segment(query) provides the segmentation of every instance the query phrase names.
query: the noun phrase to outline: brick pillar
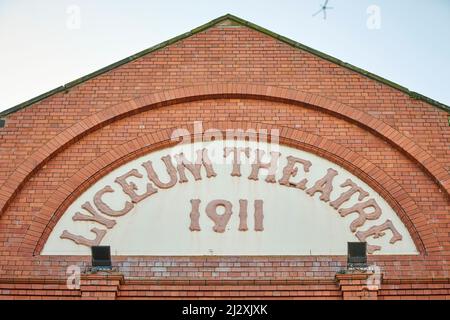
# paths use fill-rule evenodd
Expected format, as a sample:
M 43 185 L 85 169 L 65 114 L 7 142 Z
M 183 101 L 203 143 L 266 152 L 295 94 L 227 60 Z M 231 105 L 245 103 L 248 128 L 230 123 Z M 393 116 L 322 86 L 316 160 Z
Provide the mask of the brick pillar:
M 117 296 L 117 292 L 120 290 L 120 285 L 123 281 L 123 275 L 119 273 L 114 273 L 98 272 L 100 273 L 88 274 L 82 274 L 80 281 L 81 299 L 88 300 L 115 300 Z
M 372 272 L 356 272 L 354 273 L 336 274 L 336 278 L 344 300 L 378 300 L 378 294 L 379 284 L 375 283 L 369 283 L 369 277 L 374 275 Z

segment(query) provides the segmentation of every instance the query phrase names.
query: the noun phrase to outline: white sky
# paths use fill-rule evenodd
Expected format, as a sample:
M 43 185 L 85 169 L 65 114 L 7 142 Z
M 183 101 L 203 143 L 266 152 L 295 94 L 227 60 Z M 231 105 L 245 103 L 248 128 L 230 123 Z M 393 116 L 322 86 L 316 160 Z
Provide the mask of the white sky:
M 328 4 L 331 8 L 325 21 L 321 14 L 311 17 L 325 0 L 280 0 L 276 1 L 250 0 L 230 0 L 224 1 L 202 0 L 181 1 L 169 0 L 160 1 L 52 0 L 30 1 L 20 0 L 8 1 L 0 0 L 0 111 L 6 109 L 170 38 L 188 31 L 226 13 L 231 13 L 299 42 L 388 79 L 450 106 L 450 87 L 448 79 L 450 71 L 450 0 L 378 0 L 330 0 Z M 375 4 L 380 10 L 380 19 L 370 20 L 372 28 L 379 22 L 379 29 L 367 28 L 368 19 L 376 16 L 367 13 L 368 8 Z M 80 12 L 77 20 L 76 9 Z

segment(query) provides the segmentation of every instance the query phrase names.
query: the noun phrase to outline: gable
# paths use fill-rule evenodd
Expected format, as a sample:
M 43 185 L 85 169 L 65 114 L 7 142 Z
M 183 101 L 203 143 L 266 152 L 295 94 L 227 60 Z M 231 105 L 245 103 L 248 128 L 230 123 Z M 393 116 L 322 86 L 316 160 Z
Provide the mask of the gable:
M 13 113 L 54 95 L 60 93 L 66 93 L 72 88 L 92 79 L 131 62 L 162 49 L 180 42 L 199 33 L 207 31 L 212 28 L 238 28 L 245 27 L 251 29 L 292 47 L 311 54 L 314 56 L 361 75 L 382 84 L 395 89 L 413 99 L 419 100 L 449 112 L 450 107 L 437 101 L 410 90 L 400 85 L 367 71 L 357 67 L 314 49 L 278 34 L 245 20 L 229 14 L 228 14 L 211 21 L 190 31 L 163 42 L 98 70 L 45 93 L 6 110 L 0 112 L 0 117 L 5 117 Z

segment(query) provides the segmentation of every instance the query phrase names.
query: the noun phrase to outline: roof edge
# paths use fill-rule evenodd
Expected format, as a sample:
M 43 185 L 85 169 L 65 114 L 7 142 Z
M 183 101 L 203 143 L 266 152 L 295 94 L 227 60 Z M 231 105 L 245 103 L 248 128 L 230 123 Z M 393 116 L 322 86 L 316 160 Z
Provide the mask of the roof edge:
M 42 94 L 5 110 L 0 113 L 0 117 L 4 117 L 9 115 L 56 94 L 62 92 L 64 92 L 75 86 L 143 56 L 149 53 L 159 50 L 193 35 L 206 30 L 220 22 L 228 19 L 274 38 L 293 47 L 303 50 L 321 58 L 358 73 L 369 78 L 398 90 L 406 94 L 411 98 L 423 101 L 450 113 L 450 107 L 440 102 L 413 91 L 396 83 L 377 75 L 331 56 L 276 33 L 265 28 L 231 14 L 226 14 L 210 21 L 196 28 L 132 55 L 109 65 L 79 78 Z

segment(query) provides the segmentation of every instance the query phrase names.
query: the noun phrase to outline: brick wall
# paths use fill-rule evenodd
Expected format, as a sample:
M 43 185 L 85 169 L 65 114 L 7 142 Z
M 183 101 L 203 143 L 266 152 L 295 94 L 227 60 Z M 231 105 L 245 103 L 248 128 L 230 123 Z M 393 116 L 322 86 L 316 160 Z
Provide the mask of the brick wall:
M 421 251 L 418 257 L 373 256 L 369 259 L 383 269 L 383 282 L 377 298 L 386 299 L 402 296 L 410 298 L 449 297 L 450 213 L 449 191 L 450 135 L 447 112 L 374 80 L 276 40 L 269 36 L 246 27 L 219 25 L 128 63 L 73 87 L 66 93 L 58 93 L 6 117 L 6 127 L 0 129 L 0 193 L 5 205 L 0 221 L 0 297 L 81 298 L 84 290 L 67 290 L 65 283 L 67 265 L 87 266 L 88 257 L 48 257 L 38 255 L 42 244 L 58 217 L 58 208 L 66 203 L 53 196 L 86 173 L 101 156 L 111 160 L 97 169 L 98 175 L 91 174 L 92 179 L 113 169 L 120 161 L 104 155 L 129 143 L 131 158 L 165 142 L 161 137 L 175 127 L 190 128 L 194 121 L 202 121 L 212 127 L 245 126 L 249 124 L 282 129 L 285 140 L 338 162 L 367 182 L 388 199 L 409 229 Z M 339 299 L 344 297 L 335 275 L 345 264 L 343 257 L 127 257 L 114 260 L 124 278 L 113 285 L 116 291 L 110 298 L 191 297 L 267 297 L 328 298 Z M 173 91 L 180 88 L 206 87 L 212 83 L 218 91 L 231 83 L 236 93 L 216 94 L 195 98 L 195 89 Z M 146 106 L 155 92 L 173 101 Z M 82 179 L 70 193 L 74 197 L 89 185 Z M 152 143 L 132 148 L 140 138 L 152 136 Z M 109 119 L 86 127 L 97 114 Z M 303 102 L 292 98 L 294 91 L 306 97 Z M 367 172 L 360 159 L 370 163 L 374 171 Z M 340 154 L 347 150 L 356 156 L 347 160 Z M 313 136 L 324 148 L 311 148 Z M 129 110 L 116 110 L 114 106 L 127 104 Z M 251 93 L 265 87 L 265 95 Z M 182 93 L 190 98 L 171 99 Z M 71 137 L 71 127 L 79 131 Z M 377 183 L 376 179 L 393 184 Z M 357 119 L 371 119 L 367 123 Z M 14 184 L 17 190 L 7 187 Z

